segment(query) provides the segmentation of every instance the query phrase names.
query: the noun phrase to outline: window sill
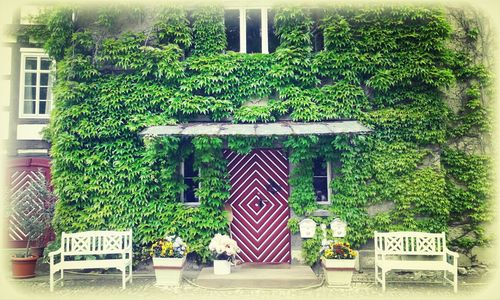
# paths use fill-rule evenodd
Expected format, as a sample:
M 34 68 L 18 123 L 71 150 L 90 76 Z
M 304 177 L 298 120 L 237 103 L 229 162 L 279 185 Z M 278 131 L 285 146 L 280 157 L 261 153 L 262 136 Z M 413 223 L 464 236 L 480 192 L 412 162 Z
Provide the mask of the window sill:
M 182 203 L 186 206 L 192 207 L 196 207 L 200 206 L 200 202 L 184 202 Z

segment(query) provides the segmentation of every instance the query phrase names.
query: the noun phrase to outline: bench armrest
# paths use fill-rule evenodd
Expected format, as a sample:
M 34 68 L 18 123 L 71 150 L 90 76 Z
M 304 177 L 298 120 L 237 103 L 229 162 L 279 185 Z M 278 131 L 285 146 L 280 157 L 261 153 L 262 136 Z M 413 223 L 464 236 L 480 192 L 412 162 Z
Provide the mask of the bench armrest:
M 452 256 L 456 258 L 460 257 L 458 256 L 460 255 L 456 252 L 452 251 L 448 249 L 445 249 L 445 252 L 447 256 Z
M 54 257 L 57 255 L 62 255 L 62 248 L 61 248 L 57 250 L 49 253 L 48 256 L 49 254 L 49 260 L 50 266 L 53 266 L 54 264 Z M 62 257 L 61 260 L 63 259 Z
M 48 254 L 50 258 L 53 258 L 54 256 L 62 253 L 62 249 L 58 249 L 58 250 L 51 252 Z
M 450 263 L 452 266 L 457 267 L 458 265 L 458 260 L 459 254 L 456 252 L 450 250 L 446 248 L 445 247 L 445 252 L 446 262 L 448 262 L 448 258 L 452 258 L 452 261 Z

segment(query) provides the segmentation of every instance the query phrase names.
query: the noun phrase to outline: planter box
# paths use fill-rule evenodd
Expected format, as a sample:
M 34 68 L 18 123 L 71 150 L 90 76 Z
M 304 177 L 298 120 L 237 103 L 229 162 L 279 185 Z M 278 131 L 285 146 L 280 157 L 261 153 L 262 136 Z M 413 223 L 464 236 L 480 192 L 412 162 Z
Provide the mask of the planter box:
M 231 264 L 229 261 L 225 260 L 214 260 L 214 274 L 217 275 L 227 275 L 231 273 Z
M 186 257 L 180 258 L 159 258 L 153 257 L 153 265 L 155 270 L 156 282 L 156 286 L 168 286 L 170 287 L 179 286 L 181 281 L 182 275 L 182 271 L 186 261 Z
M 351 283 L 353 272 L 355 269 L 356 259 L 323 259 L 322 263 L 323 263 L 324 272 L 326 281 L 328 286 L 345 287 L 349 287 Z

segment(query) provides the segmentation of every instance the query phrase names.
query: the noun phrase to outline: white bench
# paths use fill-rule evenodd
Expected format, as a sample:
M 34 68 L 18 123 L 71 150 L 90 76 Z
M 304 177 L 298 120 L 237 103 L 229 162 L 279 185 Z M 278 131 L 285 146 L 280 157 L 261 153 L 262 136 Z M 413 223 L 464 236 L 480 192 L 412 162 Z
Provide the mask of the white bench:
M 405 232 L 375 232 L 374 236 L 375 250 L 375 283 L 380 282 L 384 292 L 386 285 L 386 272 L 393 270 L 427 270 L 444 271 L 443 283 L 448 282 L 452 284 L 456 294 L 457 290 L 457 265 L 458 253 L 447 250 L 446 243 L 445 233 Z M 453 280 L 447 279 L 447 272 L 453 273 Z M 381 269 L 381 277 L 379 277 L 379 269 Z
M 50 291 L 53 291 L 55 283 L 64 279 L 64 270 L 73 269 L 100 268 L 114 268 L 119 269 L 122 273 L 122 288 L 125 289 L 125 285 L 127 281 L 132 282 L 132 230 L 126 231 L 91 231 L 76 233 L 62 233 L 61 244 L 61 248 L 53 252 L 49 253 L 50 263 Z M 76 256 L 99 255 L 106 255 L 109 254 L 115 254 L 120 257 L 109 259 L 110 258 L 90 260 L 67 260 L 68 258 Z M 54 273 L 60 271 L 60 278 L 54 282 Z M 54 263 L 54 257 L 60 255 L 60 263 Z M 126 276 L 126 269 L 128 266 L 128 276 Z M 60 285 L 63 286 L 63 281 Z

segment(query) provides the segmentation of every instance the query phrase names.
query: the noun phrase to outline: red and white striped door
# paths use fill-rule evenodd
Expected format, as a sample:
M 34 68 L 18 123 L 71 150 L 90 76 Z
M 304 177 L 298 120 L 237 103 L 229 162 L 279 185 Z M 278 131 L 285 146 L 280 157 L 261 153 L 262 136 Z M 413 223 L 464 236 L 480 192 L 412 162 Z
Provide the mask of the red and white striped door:
M 238 258 L 245 262 L 277 263 L 290 262 L 291 257 L 290 250 L 290 234 L 287 224 L 290 214 L 288 203 L 289 190 L 288 181 L 289 170 L 287 157 L 281 149 L 256 149 L 246 155 L 241 155 L 229 150 L 224 150 L 224 155 L 227 160 L 231 186 L 230 195 L 228 202 L 233 210 L 233 220 L 230 227 L 232 236 L 237 242 L 241 249 Z

